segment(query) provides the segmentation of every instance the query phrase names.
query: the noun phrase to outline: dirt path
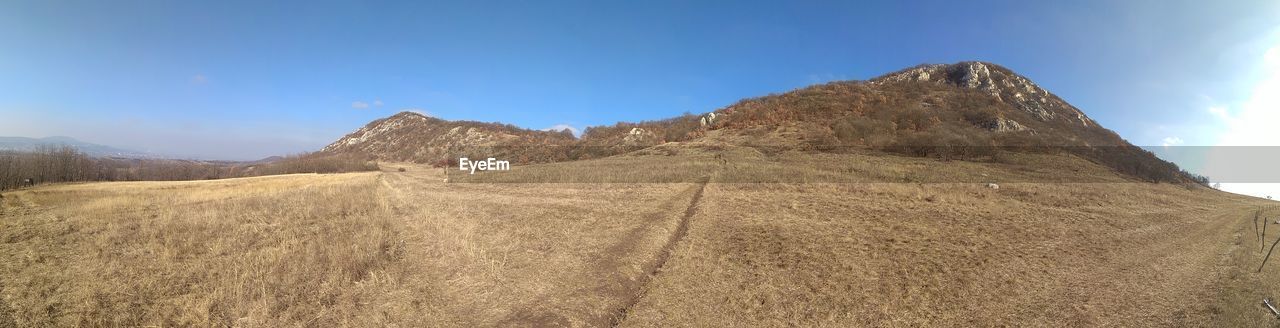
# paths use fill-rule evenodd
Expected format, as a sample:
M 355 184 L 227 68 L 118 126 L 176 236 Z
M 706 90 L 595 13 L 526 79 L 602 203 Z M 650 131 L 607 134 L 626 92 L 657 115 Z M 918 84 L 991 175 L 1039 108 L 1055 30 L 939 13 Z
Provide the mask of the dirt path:
M 647 290 L 647 285 L 650 280 L 660 273 L 677 245 L 688 232 L 689 223 L 696 212 L 710 179 L 708 178 L 697 185 L 694 193 L 682 215 L 676 228 L 671 234 L 651 263 L 645 266 L 647 272 L 634 281 L 633 286 L 617 293 L 623 295 L 624 303 L 617 311 L 617 315 L 609 321 L 611 326 L 617 326 L 625 320 L 627 314 L 639 301 Z
M 450 305 L 456 324 L 511 326 L 605 326 L 618 322 L 643 291 L 645 282 L 659 270 L 686 229 L 707 182 L 692 184 L 609 185 L 445 183 L 439 170 L 409 168 L 406 172 L 387 172 L 381 178 L 394 212 L 400 216 L 412 237 L 406 239 L 412 258 L 435 259 L 429 264 L 416 264 L 425 270 L 435 272 L 434 283 L 445 295 L 441 299 Z M 465 199 L 467 195 L 484 195 L 492 199 Z M 569 240 L 558 240 L 548 235 L 564 234 Z M 624 208 L 602 208 L 614 204 L 626 204 Z M 477 214 L 469 218 L 461 213 Z

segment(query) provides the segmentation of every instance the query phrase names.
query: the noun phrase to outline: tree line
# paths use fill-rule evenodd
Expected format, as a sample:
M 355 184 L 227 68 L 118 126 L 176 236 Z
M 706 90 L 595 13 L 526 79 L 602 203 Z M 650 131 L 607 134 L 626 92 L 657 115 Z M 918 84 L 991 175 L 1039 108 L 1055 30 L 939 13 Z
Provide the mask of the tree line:
M 30 151 L 0 151 L 0 190 L 15 189 L 31 184 L 86 181 L 166 181 L 214 179 L 295 173 L 334 173 L 378 170 L 377 164 L 362 157 L 350 155 L 308 154 L 291 155 L 278 160 L 266 163 L 212 162 L 185 160 L 147 159 L 93 158 L 70 146 L 42 146 Z

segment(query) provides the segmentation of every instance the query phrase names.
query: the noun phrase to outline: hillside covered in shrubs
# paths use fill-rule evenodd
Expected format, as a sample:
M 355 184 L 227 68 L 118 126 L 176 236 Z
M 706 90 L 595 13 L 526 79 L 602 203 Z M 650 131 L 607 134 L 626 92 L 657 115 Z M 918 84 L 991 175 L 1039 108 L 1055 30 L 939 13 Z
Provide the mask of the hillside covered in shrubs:
M 703 115 L 686 114 L 668 119 L 589 127 L 579 139 L 565 131 L 535 131 L 504 124 L 443 120 L 407 112 L 375 121 L 326 147 L 321 153 L 366 156 L 375 160 L 447 164 L 450 158 L 486 156 L 508 158 L 520 164 L 598 158 L 621 154 L 665 143 L 710 139 L 750 147 L 822 152 L 872 149 L 903 156 L 935 157 L 944 160 L 999 161 L 1005 152 L 1022 152 L 1077 155 L 1145 182 L 1206 183 L 1206 178 L 1194 176 L 1132 144 L 1088 117 L 1080 110 L 1026 78 L 1000 66 L 981 62 L 963 62 L 954 64 L 920 65 L 865 81 L 842 81 L 810 86 L 784 93 L 746 99 Z

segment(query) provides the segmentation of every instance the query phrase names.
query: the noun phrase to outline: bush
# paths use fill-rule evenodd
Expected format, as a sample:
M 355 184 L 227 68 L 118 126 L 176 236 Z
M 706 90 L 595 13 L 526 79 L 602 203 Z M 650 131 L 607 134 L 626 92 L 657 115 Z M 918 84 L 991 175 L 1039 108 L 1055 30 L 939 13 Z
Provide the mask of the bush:
M 832 126 L 833 133 L 838 140 L 845 144 L 857 144 L 869 146 L 884 146 L 890 144 L 893 140 L 896 133 L 896 124 L 892 122 L 880 120 L 862 116 L 848 116 L 835 122 Z
M 241 175 L 250 176 L 301 173 L 337 173 L 367 171 L 374 171 L 379 169 L 376 163 L 359 156 L 353 155 L 313 153 L 289 156 L 280 160 L 266 164 L 251 166 L 245 169 Z

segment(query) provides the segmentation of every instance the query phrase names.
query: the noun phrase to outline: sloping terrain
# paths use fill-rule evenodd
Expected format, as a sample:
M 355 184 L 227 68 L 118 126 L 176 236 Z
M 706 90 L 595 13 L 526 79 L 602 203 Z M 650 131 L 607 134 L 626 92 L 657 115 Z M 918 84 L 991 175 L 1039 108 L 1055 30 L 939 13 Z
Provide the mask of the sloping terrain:
M 1064 326 L 1093 325 L 1155 326 L 1272 326 L 1277 322 L 1260 307 L 1260 299 L 1280 294 L 1280 262 L 1254 273 L 1264 254 L 1251 224 L 1254 211 L 1273 202 L 1186 185 L 1139 183 L 1086 160 L 1058 155 L 1019 155 L 1007 165 L 866 154 L 788 153 L 761 157 L 739 149 L 726 149 L 720 157 L 696 147 L 673 152 L 529 166 L 444 179 L 443 169 L 409 164 L 387 166 L 387 172 L 288 176 L 189 182 L 92 183 L 50 186 L 5 193 L 0 210 L 0 315 L 0 321 L 24 325 L 226 325 L 245 326 L 334 325 L 467 326 L 795 326 L 975 325 Z M 635 179 L 671 183 L 511 183 L 573 175 L 605 177 L 626 171 Z M 906 179 L 990 179 L 1001 182 L 998 190 L 981 183 L 912 183 Z M 834 183 L 821 180 L 832 175 L 865 177 L 869 182 L 898 177 L 899 183 Z M 768 172 L 790 182 L 756 183 L 726 182 Z M 1087 183 L 1051 182 L 1063 172 L 1095 176 Z M 1279 213 L 1270 208 L 1262 214 L 1271 222 Z M 1265 239 L 1280 236 L 1274 225 Z
M 533 131 L 495 124 L 438 120 L 407 112 L 374 122 L 326 147 L 322 152 L 361 154 L 375 159 L 446 165 L 444 158 L 485 156 L 502 158 L 523 164 L 602 158 L 669 143 L 708 139 L 725 144 L 773 150 L 812 150 L 835 153 L 873 149 L 911 156 L 986 162 L 1007 152 L 1069 154 L 1095 162 L 1128 176 L 1149 182 L 1206 182 L 1204 178 L 1191 175 L 1120 138 L 1059 97 L 1006 68 L 991 63 L 963 62 L 954 64 L 924 65 L 884 75 L 868 81 L 846 81 L 815 85 L 780 94 L 747 99 L 702 115 L 687 115 L 661 120 L 588 127 L 580 140 L 567 133 Z

